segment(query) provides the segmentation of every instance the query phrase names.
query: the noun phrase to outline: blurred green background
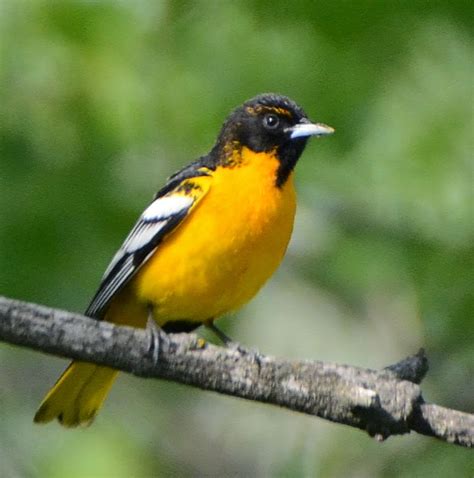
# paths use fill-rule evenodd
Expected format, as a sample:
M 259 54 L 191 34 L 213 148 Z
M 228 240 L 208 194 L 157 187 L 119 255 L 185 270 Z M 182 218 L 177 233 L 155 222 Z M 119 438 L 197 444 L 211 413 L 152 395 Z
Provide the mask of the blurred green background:
M 473 9 L 471 1 L 158 1 L 2 1 L 0 10 L 0 294 L 76 311 L 84 311 L 108 262 L 136 218 L 168 175 L 210 148 L 228 111 L 256 93 L 271 91 L 287 94 L 301 104 L 313 119 L 335 126 L 337 135 L 311 142 L 297 168 L 299 207 L 294 236 L 283 266 L 258 296 L 235 317 L 224 318 L 220 326 L 236 339 L 267 354 L 335 361 L 380 368 L 425 346 L 432 366 L 423 388 L 427 400 L 466 411 L 474 412 L 473 237 Z M 358 431 L 276 408 L 207 393 L 171 383 L 121 376 L 92 428 L 67 431 L 56 425 L 34 426 L 31 419 L 39 402 L 67 361 L 2 344 L 0 348 L 0 475 L 7 477 L 143 477 L 150 476 L 401 477 L 473 476 L 474 460 L 471 452 L 418 435 L 395 437 L 380 445 Z

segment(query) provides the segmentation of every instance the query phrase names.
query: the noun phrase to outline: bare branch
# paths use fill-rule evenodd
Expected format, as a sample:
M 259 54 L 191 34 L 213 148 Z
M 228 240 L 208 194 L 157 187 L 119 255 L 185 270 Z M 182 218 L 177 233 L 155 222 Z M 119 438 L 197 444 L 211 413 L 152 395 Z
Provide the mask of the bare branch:
M 0 340 L 52 354 L 108 366 L 143 377 L 162 378 L 229 395 L 280 406 L 365 430 L 380 441 L 390 436 L 414 431 L 467 447 L 474 446 L 474 415 L 424 403 L 419 384 L 427 370 L 427 362 L 423 351 L 381 371 L 317 361 L 291 361 L 258 354 L 238 348 L 215 347 L 192 334 L 178 334 L 168 335 L 160 331 L 137 329 L 94 320 L 80 315 L 42 306 L 0 297 Z

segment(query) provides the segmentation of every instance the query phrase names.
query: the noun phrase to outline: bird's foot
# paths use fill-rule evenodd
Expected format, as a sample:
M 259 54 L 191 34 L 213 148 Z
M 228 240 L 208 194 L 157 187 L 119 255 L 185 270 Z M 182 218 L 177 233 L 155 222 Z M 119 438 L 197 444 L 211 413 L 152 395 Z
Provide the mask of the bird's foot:
M 244 347 L 239 343 L 235 341 L 228 336 L 217 327 L 213 322 L 210 322 L 205 325 L 222 341 L 227 348 L 237 351 L 240 355 L 249 357 L 254 362 L 260 367 L 261 361 L 263 357 L 257 349 Z
M 156 365 L 159 361 L 160 345 L 160 339 L 161 329 L 154 320 L 153 311 L 151 308 L 149 310 L 146 329 L 147 333 L 149 336 L 149 344 L 148 349 L 146 354 L 149 359 L 153 361 L 151 362 Z

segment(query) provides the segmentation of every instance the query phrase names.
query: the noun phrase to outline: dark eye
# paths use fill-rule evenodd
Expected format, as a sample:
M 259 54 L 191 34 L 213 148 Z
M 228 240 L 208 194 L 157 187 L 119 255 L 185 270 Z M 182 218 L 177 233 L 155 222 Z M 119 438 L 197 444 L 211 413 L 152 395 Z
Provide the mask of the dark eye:
M 279 125 L 280 124 L 280 120 L 278 116 L 274 114 L 268 114 L 264 116 L 263 120 L 263 124 L 266 129 L 272 130 L 276 129 Z

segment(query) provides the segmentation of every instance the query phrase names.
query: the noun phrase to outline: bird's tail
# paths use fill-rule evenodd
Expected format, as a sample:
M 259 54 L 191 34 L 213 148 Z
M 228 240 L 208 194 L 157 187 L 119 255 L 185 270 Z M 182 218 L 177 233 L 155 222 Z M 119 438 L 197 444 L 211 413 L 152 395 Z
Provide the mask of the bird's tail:
M 73 361 L 67 368 L 43 400 L 34 418 L 35 423 L 46 423 L 57 418 L 60 423 L 67 427 L 74 427 L 80 425 L 90 425 L 104 401 L 116 377 L 118 372 L 113 369 L 84 362 Z

